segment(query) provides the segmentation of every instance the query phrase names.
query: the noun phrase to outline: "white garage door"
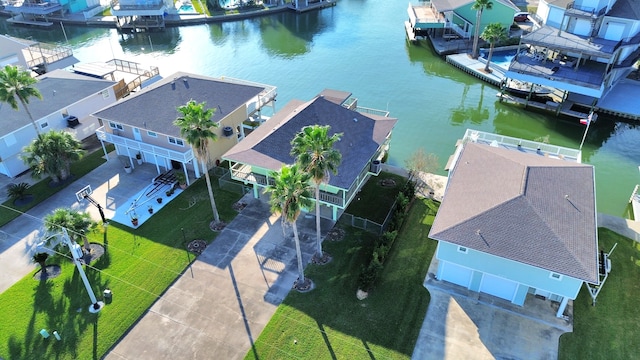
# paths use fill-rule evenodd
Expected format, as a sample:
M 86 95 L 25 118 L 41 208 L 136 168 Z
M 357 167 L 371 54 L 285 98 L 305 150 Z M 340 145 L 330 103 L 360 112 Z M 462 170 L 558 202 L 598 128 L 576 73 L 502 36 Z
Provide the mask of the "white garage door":
M 445 262 L 443 265 L 442 272 L 439 280 L 443 280 L 468 288 L 471 280 L 472 274 L 472 270 L 467 268 L 462 267 L 451 263 Z
M 497 297 L 512 301 L 518 286 L 518 283 L 502 278 L 487 274 L 483 274 L 483 277 L 480 288 L 480 291 Z

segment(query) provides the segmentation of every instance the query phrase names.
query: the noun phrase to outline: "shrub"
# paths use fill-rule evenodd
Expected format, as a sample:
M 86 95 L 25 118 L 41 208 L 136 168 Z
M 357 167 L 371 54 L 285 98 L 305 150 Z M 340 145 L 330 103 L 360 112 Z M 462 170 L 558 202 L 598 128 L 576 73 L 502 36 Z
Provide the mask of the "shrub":
M 402 192 L 406 198 L 410 200 L 414 198 L 416 190 L 416 184 L 412 181 L 407 181 L 404 186 L 402 190 Z
M 383 233 L 378 242 L 381 245 L 391 247 L 396 238 L 398 233 L 397 230 L 393 230 L 395 231 L 387 231 Z
M 27 191 L 30 186 L 29 184 L 25 182 L 20 182 L 22 183 L 15 184 L 11 184 L 9 187 L 7 191 L 7 195 L 12 199 L 20 199 L 24 198 L 25 195 L 27 195 Z
M 363 267 L 363 268 L 358 278 L 358 287 L 359 289 L 367 292 L 371 290 L 383 268 L 381 263 L 374 257 L 370 262 L 367 267 Z

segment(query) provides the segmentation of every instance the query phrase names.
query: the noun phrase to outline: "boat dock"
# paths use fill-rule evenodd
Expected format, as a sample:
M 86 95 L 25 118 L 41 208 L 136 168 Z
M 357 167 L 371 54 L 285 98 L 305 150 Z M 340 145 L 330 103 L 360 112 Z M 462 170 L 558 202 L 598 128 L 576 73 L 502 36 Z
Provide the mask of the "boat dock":
M 298 6 L 295 6 L 296 3 L 295 0 L 287 6 L 296 12 L 301 13 L 313 10 L 325 8 L 335 6 L 336 2 L 333 0 L 322 0 L 315 2 L 311 2 L 298 0 Z
M 446 55 L 446 62 L 478 78 L 495 86 L 499 87 L 504 80 L 505 79 L 504 70 L 492 63 L 490 65 L 491 72 L 485 72 L 486 60 L 482 58 L 474 59 L 468 54 L 464 53 L 460 54 Z

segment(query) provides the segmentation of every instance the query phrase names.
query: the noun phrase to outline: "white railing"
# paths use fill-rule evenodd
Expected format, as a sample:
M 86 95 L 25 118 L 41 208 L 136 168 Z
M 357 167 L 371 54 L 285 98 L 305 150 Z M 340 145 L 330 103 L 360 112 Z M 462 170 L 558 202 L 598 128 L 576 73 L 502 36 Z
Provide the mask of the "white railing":
M 389 112 L 387 111 L 358 106 L 355 110 L 355 111 L 366 114 L 378 115 L 379 116 L 387 117 L 389 116 Z
M 505 147 L 510 147 L 515 149 L 519 148 L 521 149 L 557 157 L 561 159 L 573 161 L 581 163 L 581 150 L 558 146 L 540 142 L 533 141 L 490 133 L 475 130 L 467 129 L 463 141 L 469 141 L 490 144 Z
M 184 163 L 186 163 L 194 159 L 193 150 L 190 148 L 183 152 L 174 151 L 163 147 L 141 142 L 104 131 L 104 126 L 95 131 L 99 140 L 105 141 L 117 145 L 121 145 L 127 147 L 127 148 L 137 152 L 143 152 L 148 153 Z

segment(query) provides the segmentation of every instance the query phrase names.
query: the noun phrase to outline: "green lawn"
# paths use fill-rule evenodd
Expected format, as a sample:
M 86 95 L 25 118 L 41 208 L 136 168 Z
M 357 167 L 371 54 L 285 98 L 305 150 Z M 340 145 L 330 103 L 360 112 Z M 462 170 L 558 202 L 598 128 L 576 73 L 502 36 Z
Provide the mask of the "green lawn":
M 381 172 L 378 177 L 372 176 L 362 188 L 361 192 L 355 197 L 345 212 L 359 217 L 368 219 L 379 224 L 383 223 L 398 193 L 403 187 L 407 180 L 400 176 L 391 173 Z M 394 179 L 396 186 L 381 186 L 380 182 L 385 179 Z
M 618 244 L 611 256 L 612 270 L 597 299 L 596 307 L 592 307 L 592 301 L 586 289 L 582 288 L 578 297 L 574 303 L 574 332 L 562 335 L 560 339 L 559 359 L 563 360 L 582 359 L 638 359 L 640 355 L 640 305 L 640 244 L 607 229 L 599 228 L 599 241 L 600 249 L 608 252 L 614 244 Z
M 15 206 L 12 199 L 5 201 L 0 209 L 0 227 L 5 225 L 20 215 L 21 213 L 30 209 L 71 184 L 71 181 L 59 186 L 50 186 L 51 179 L 48 177 L 31 186 L 26 193 L 33 195 L 33 201 L 21 206 Z M 105 162 L 104 153 L 100 150 L 87 155 L 80 160 L 71 165 L 71 173 L 74 179 L 80 178 Z M 108 145 L 106 150 L 111 151 L 115 148 L 112 145 Z
M 105 233 L 101 229 L 90 234 L 90 241 L 103 244 L 108 251 L 86 273 L 97 296 L 101 299 L 103 289 L 109 287 L 113 293 L 113 301 L 95 316 L 87 311 L 90 300 L 74 266 L 64 258 L 50 259 L 49 264 L 58 263 L 62 268 L 62 276 L 42 282 L 33 280 L 31 274 L 0 295 L 0 358 L 15 359 L 100 359 L 179 275 L 195 257 L 185 252 L 182 227 L 187 241 L 195 239 L 213 240 L 216 235 L 208 227 L 213 217 L 206 193 L 205 180 L 199 180 L 136 230 L 116 223 L 110 224 Z M 240 195 L 219 190 L 216 185 L 216 199 L 221 218 L 230 221 L 237 214 L 230 206 L 239 199 Z M 44 340 L 38 332 L 44 328 L 51 332 L 56 329 L 64 339 L 59 342 L 52 337 Z M 184 210 L 194 196 L 200 200 L 191 208 Z
M 379 282 L 367 299 L 360 301 L 356 299 L 357 277 L 372 248 L 374 238 L 372 234 L 350 228 L 342 242 L 324 242 L 324 249 L 333 256 L 333 261 L 325 266 L 310 265 L 305 274 L 314 281 L 316 288 L 308 293 L 291 292 L 280 306 L 256 342 L 254 349 L 247 354 L 246 359 L 270 359 L 293 358 L 316 359 L 362 359 L 366 358 L 387 359 L 410 359 L 429 301 L 428 291 L 421 285 L 436 247 L 436 242 L 427 238 L 436 206 L 429 200 L 417 200 L 410 211 L 407 224 L 398 237 L 390 254 Z

